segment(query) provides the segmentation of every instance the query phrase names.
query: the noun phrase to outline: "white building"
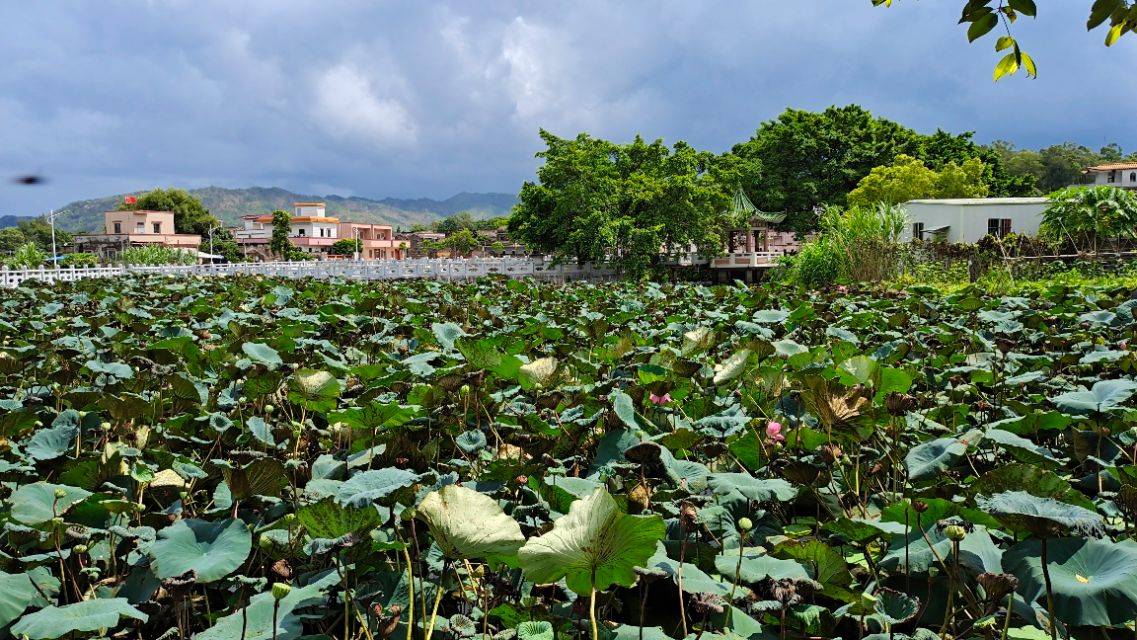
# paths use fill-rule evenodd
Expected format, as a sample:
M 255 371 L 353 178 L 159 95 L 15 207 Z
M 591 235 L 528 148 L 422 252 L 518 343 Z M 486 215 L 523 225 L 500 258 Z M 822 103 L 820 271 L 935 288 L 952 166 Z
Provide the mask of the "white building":
M 1049 203 L 1049 199 L 1042 197 L 1023 198 L 973 198 L 913 200 L 903 205 L 907 215 L 907 224 L 901 239 L 907 241 L 940 239 L 952 243 L 975 243 L 988 234 L 1001 237 L 1011 233 L 1032 236 L 1037 235 L 1044 211 Z
M 1093 177 L 1093 186 L 1110 186 L 1128 189 L 1137 189 L 1137 163 L 1123 163 L 1105 164 L 1087 168 L 1084 172 Z

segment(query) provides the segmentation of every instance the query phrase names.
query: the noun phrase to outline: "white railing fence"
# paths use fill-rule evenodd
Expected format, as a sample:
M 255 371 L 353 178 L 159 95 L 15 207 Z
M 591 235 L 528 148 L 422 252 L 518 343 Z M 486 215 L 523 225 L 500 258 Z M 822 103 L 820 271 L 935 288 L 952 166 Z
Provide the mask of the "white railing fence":
M 41 267 L 37 269 L 11 270 L 5 267 L 0 268 L 0 288 L 12 288 L 30 280 L 53 283 L 144 274 L 175 276 L 211 276 L 256 275 L 291 278 L 311 277 L 321 279 L 338 278 L 360 280 L 389 280 L 423 278 L 446 280 L 463 280 L 492 275 L 502 275 L 512 278 L 532 278 L 557 282 L 572 280 L 609 280 L 618 277 L 613 269 L 589 264 L 561 263 L 539 258 L 430 258 L 395 260 L 260 262 L 221 264 L 148 266 L 132 265 L 85 267 Z

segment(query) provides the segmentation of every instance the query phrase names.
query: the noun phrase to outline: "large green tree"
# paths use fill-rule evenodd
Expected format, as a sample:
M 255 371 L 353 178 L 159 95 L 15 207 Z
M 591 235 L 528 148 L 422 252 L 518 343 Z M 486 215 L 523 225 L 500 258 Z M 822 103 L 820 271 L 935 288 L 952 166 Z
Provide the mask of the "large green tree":
M 734 146 L 731 153 L 736 158 L 723 160 L 757 206 L 765 210 L 788 212 L 787 225 L 798 230 L 809 231 L 817 227 L 817 212 L 827 206 L 845 206 L 847 196 L 872 169 L 891 164 L 901 154 L 919 159 L 930 169 L 939 170 L 949 163 L 961 165 L 973 158 L 979 158 L 984 164 L 984 183 L 992 196 L 1024 195 L 1034 189 L 1029 179 L 1008 175 L 1003 168 L 998 154 L 975 143 L 970 132 L 958 135 L 940 131 L 927 136 L 890 120 L 879 118 L 860 106 L 850 105 L 842 107 L 831 107 L 821 112 L 789 109 L 774 120 L 763 123 L 751 139 Z
M 1036 63 L 1021 47 L 1012 32 L 1012 24 L 1021 16 L 1036 17 L 1038 8 L 1035 0 L 955 0 L 963 5 L 960 24 L 966 24 L 968 41 L 974 42 L 994 31 L 999 34 L 995 42 L 995 50 L 1002 55 L 994 69 L 994 80 L 1025 70 L 1029 77 L 1037 77 Z M 1087 0 L 1088 12 L 1087 29 L 1092 30 L 1103 26 L 1107 27 L 1104 45 L 1111 46 L 1124 34 L 1137 31 L 1137 2 L 1129 0 Z M 891 6 L 900 0 L 870 0 L 874 6 Z M 1054 0 L 1049 6 L 1057 4 Z M 1061 0 L 1066 3 L 1072 0 Z
M 182 189 L 162 189 L 158 188 L 140 195 L 134 203 L 124 205 L 125 209 L 138 210 L 169 211 L 174 213 L 175 233 L 200 235 L 205 246 L 212 231 L 213 252 L 222 255 L 229 261 L 234 262 L 242 259 L 242 254 L 230 230 L 222 225 L 221 221 L 207 210 L 198 198 Z
M 633 274 L 644 274 L 660 257 L 661 250 L 685 251 L 691 244 L 709 255 L 721 251 L 727 228 L 725 218 L 730 186 L 717 180 L 711 168 L 720 160 L 712 153 L 699 151 L 682 141 L 669 148 L 660 139 L 650 143 L 637 136 L 630 144 L 620 144 L 581 134 L 572 139 L 562 138 L 542 130 L 540 134 L 548 147 L 536 155 L 545 162 L 538 170 L 538 181 L 524 183 L 508 226 L 512 235 L 534 249 L 587 261 L 612 261 Z
M 1127 153 L 1117 143 L 1110 143 L 1095 151 L 1085 146 L 1070 142 L 1048 146 L 1039 150 L 1020 149 L 1008 141 L 997 141 L 990 146 L 992 152 L 1000 156 L 1001 163 L 1009 174 L 1036 182 L 1040 193 L 1046 193 L 1071 186 L 1086 183 L 1091 177 L 1083 172 L 1087 167 L 1112 162 L 1137 162 L 1137 153 Z
M 950 161 L 939 171 L 928 168 L 918 159 L 903 154 L 898 156 L 892 164 L 874 168 L 848 195 L 848 203 L 852 206 L 864 206 L 878 204 L 895 205 L 921 198 L 965 198 L 986 196 L 989 188 L 983 183 L 984 165 L 978 158 L 972 158 L 959 165 Z

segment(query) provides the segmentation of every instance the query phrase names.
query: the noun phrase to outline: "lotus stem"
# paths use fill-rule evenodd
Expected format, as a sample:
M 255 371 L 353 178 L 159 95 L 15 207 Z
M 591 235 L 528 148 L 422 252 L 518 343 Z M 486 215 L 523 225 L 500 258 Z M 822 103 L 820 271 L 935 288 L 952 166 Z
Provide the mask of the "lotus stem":
M 436 588 L 436 593 L 433 605 L 428 628 L 425 635 L 425 640 L 430 640 L 435 625 L 439 604 L 444 590 L 442 584 L 442 579 L 445 575 L 445 569 L 441 575 L 439 583 Z
M 1010 621 L 1012 616 L 1012 610 L 1014 594 L 1013 590 L 1007 596 L 1006 615 L 1003 628 L 1001 635 L 1001 640 L 1006 640 L 1009 632 Z
M 598 625 L 596 615 L 596 599 L 597 591 L 594 583 L 591 590 L 589 611 L 591 626 L 593 640 L 599 640 Z
M 1054 613 L 1054 604 L 1052 590 L 1051 580 L 1048 567 L 1048 550 L 1047 537 L 1041 538 L 1041 560 L 1042 570 L 1046 591 L 1051 640 L 1057 640 L 1057 632 L 1056 621 Z
M 280 600 L 276 598 L 273 598 L 272 632 L 272 640 L 277 640 L 278 627 L 277 624 L 278 613 Z
M 415 601 L 413 567 L 409 551 L 409 545 L 404 545 L 402 550 L 407 569 L 408 595 L 408 606 L 407 621 L 406 640 L 412 640 L 412 633 L 414 624 L 414 602 Z

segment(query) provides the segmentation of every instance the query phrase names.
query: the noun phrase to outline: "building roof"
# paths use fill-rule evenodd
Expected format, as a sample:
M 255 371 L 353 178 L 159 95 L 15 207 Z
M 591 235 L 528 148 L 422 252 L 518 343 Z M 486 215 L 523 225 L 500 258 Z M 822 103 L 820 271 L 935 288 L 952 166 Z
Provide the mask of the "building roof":
M 316 206 L 321 207 L 325 206 L 325 202 L 294 202 L 292 207 L 303 207 Z
M 128 209 L 121 209 L 117 210 L 105 211 L 104 214 L 124 213 L 128 213 L 136 215 L 159 214 L 166 214 L 173 215 L 173 212 L 169 211 L 152 210 L 136 209 L 138 210 Z
M 1004 197 L 1002 198 L 960 198 L 938 199 L 919 199 L 910 201 L 906 204 L 942 205 L 949 206 L 972 206 L 995 205 L 1033 205 L 1050 203 L 1047 197 Z
M 1125 163 L 1117 163 L 1105 164 L 1089 167 L 1083 171 L 1085 172 L 1099 172 L 1119 170 L 1126 170 L 1137 169 L 1137 162 L 1129 162 Z
M 304 223 L 339 223 L 339 219 L 334 217 L 306 216 L 298 216 L 294 217 L 291 217 L 290 222 L 297 223 L 295 222 Z

